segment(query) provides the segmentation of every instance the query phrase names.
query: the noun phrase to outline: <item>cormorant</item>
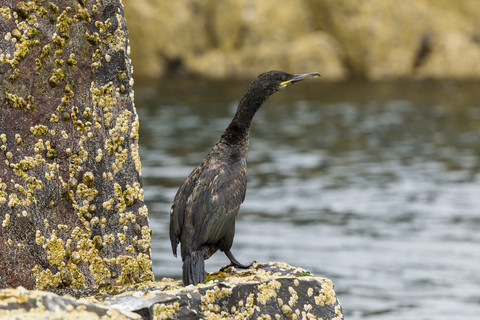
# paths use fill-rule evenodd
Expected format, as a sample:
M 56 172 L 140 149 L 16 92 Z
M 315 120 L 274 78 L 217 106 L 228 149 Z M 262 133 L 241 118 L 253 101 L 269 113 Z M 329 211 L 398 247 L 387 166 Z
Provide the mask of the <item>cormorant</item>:
M 173 253 L 177 257 L 177 246 L 180 241 L 183 264 L 183 285 L 196 284 L 205 281 L 204 260 L 209 258 L 219 249 L 225 253 L 234 267 L 247 268 L 251 266 L 242 264 L 235 259 L 230 250 L 233 243 L 235 228 L 235 221 L 239 208 L 245 197 L 247 178 L 247 161 L 249 130 L 253 116 L 269 96 L 292 83 L 307 79 L 320 77 L 320 73 L 299 74 L 295 75 L 279 71 L 270 71 L 261 74 L 249 85 L 239 103 L 234 117 L 219 141 L 211 150 L 201 164 L 195 168 L 177 192 L 170 211 L 170 237 Z

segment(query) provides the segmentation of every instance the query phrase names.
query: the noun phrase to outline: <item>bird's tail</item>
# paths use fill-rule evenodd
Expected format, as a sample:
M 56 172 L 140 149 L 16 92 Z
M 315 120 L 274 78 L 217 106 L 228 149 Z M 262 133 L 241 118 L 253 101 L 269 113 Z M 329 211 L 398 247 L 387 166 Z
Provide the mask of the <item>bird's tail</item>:
M 202 252 L 197 251 L 186 257 L 183 262 L 183 282 L 185 286 L 191 284 L 195 285 L 205 280 L 205 275 L 204 258 Z

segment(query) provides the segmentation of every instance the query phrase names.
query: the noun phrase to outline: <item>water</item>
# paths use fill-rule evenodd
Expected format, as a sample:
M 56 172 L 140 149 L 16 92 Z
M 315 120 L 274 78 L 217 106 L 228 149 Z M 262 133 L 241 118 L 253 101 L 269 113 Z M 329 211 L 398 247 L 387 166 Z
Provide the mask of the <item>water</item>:
M 480 218 L 480 92 L 476 83 L 352 83 L 330 84 L 312 80 L 291 87 L 274 95 L 254 118 L 250 141 L 248 191 L 239 215 L 233 251 L 240 262 L 284 261 L 333 280 L 347 319 L 480 319 Z M 140 118 L 140 139 L 146 200 L 150 213 L 150 224 L 154 231 L 152 252 L 156 277 L 180 277 L 181 261 L 172 256 L 168 234 L 169 207 L 178 187 L 216 142 L 229 122 L 246 84 L 242 82 L 212 82 L 177 80 L 136 86 L 136 103 Z M 213 272 L 229 262 L 223 254 L 218 253 L 206 263 L 207 271 Z

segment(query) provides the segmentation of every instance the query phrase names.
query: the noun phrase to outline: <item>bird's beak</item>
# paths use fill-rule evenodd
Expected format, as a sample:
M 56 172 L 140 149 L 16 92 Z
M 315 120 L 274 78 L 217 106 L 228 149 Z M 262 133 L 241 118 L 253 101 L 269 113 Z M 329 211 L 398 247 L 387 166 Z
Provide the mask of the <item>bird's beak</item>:
M 280 86 L 284 86 L 283 87 L 296 82 L 308 79 L 315 78 L 319 78 L 321 75 L 319 73 L 315 72 L 311 73 L 303 74 L 298 74 L 294 75 L 291 79 L 280 83 Z

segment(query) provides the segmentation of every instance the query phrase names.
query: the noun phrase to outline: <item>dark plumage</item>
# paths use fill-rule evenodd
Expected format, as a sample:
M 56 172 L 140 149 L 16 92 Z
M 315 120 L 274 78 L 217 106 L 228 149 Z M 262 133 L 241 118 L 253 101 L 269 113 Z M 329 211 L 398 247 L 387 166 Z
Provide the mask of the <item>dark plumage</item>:
M 247 268 L 251 265 L 242 265 L 235 259 L 230 250 L 233 242 L 235 230 L 235 221 L 239 208 L 245 197 L 247 178 L 247 168 L 246 164 L 248 149 L 249 128 L 253 117 L 256 112 L 270 95 L 292 83 L 306 79 L 319 77 L 319 73 L 314 73 L 295 75 L 279 71 L 271 71 L 261 74 L 249 85 L 237 108 L 236 114 L 219 141 L 212 149 L 201 164 L 192 172 L 178 191 L 171 208 L 170 217 L 170 236 L 173 253 L 177 256 L 177 246 L 180 241 L 183 264 L 183 281 L 185 285 L 196 284 L 205 280 L 204 259 L 207 259 L 219 249 L 225 253 L 235 267 Z

